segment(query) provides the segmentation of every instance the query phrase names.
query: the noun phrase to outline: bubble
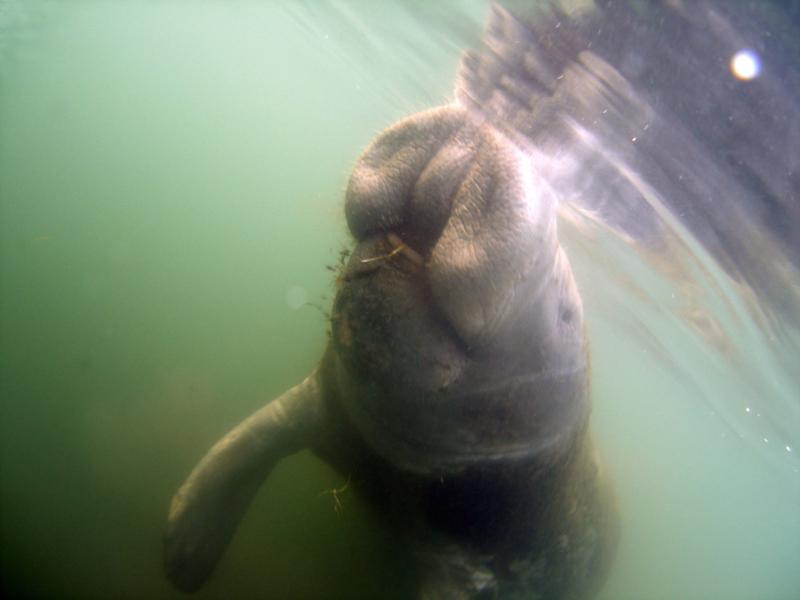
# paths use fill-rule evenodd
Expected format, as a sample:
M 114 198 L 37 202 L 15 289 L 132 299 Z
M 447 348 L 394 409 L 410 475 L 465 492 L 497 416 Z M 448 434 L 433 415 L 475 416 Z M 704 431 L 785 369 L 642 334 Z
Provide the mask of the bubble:
M 753 50 L 744 49 L 734 54 L 730 61 L 730 68 L 733 75 L 738 79 L 745 81 L 753 79 L 759 75 L 761 67 L 758 55 Z
M 287 306 L 293 310 L 297 310 L 306 304 L 308 297 L 306 289 L 300 286 L 292 286 L 287 290 L 286 297 Z

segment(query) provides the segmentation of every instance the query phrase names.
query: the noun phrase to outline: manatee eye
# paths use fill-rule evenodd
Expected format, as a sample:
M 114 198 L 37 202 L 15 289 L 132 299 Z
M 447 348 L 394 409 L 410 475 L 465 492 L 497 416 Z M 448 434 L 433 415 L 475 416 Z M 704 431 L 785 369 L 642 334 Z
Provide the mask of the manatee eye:
M 573 311 L 569 308 L 562 308 L 560 317 L 562 321 L 566 323 L 570 323 L 573 319 L 574 315 Z

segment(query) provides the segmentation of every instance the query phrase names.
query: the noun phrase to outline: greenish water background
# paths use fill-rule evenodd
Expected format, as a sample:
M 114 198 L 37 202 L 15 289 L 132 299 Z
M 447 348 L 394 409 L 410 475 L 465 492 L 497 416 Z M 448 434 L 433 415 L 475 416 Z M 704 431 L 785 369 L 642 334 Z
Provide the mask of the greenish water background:
M 318 360 L 327 338 L 325 317 L 339 251 L 348 242 L 341 201 L 351 165 L 376 132 L 402 116 L 449 101 L 461 50 L 478 41 L 486 4 L 338 4 L 175 2 L 87 2 L 35 4 L 0 4 L 0 355 L 0 547 L 2 586 L 18 597 L 177 598 L 161 573 L 161 535 L 170 495 L 209 446 L 240 419 L 302 378 Z M 757 367 L 758 377 L 713 353 L 669 314 L 670 290 L 623 246 L 597 232 L 587 240 L 567 228 L 563 234 L 584 296 L 592 342 L 597 436 L 617 481 L 624 520 L 623 546 L 604 599 L 797 599 L 800 583 L 800 486 L 793 442 L 769 437 L 767 419 L 797 393 L 769 360 L 770 351 L 748 327 L 736 328 L 733 341 Z M 256 499 L 218 571 L 197 598 L 404 598 L 410 595 L 403 558 L 358 499 L 346 494 L 341 516 L 324 491 L 345 482 L 305 452 L 280 464 Z M 645 304 L 602 271 L 611 263 L 660 301 Z

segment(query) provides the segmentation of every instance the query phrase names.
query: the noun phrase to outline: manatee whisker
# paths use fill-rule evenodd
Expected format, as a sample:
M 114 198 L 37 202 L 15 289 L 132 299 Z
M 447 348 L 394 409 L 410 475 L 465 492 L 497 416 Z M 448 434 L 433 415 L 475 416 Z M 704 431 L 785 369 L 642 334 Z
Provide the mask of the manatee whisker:
M 377 256 L 364 259 L 361 259 L 361 263 L 365 264 L 384 260 L 389 259 L 400 253 L 404 249 L 401 247 L 397 247 L 387 254 Z
M 412 262 L 419 266 L 424 266 L 424 260 L 422 256 L 410 247 L 398 236 L 395 233 L 389 232 L 386 237 L 387 241 L 394 247 L 389 253 L 365 259 L 361 259 L 361 263 L 370 263 L 378 261 L 390 259 L 401 253 Z
M 318 496 L 319 497 L 324 495 L 329 494 L 333 497 L 334 503 L 334 510 L 338 516 L 341 516 L 343 511 L 343 504 L 339 496 L 349 488 L 350 482 L 350 477 L 349 475 L 346 481 L 341 487 L 322 491 Z

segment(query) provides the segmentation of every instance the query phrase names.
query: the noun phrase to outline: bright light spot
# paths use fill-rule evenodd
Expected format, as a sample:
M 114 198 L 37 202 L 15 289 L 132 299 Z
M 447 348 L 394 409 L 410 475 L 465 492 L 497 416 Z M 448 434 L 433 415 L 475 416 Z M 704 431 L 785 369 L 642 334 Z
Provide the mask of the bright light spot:
M 745 411 L 749 413 L 750 411 L 751 413 L 751 411 L 750 407 L 746 407 L 745 410 Z
M 791 447 L 787 445 L 786 447 L 785 445 L 785 450 L 790 453 L 792 452 L 792 448 Z
M 768 438 L 765 437 L 764 439 L 763 437 L 763 441 L 766 443 L 767 443 L 769 442 Z
M 759 57 L 754 51 L 745 49 L 740 51 L 733 55 L 730 62 L 730 68 L 735 78 L 745 81 L 753 79 L 759 75 L 761 67 Z
M 308 297 L 305 288 L 298 286 L 292 286 L 287 290 L 286 297 L 287 304 L 291 309 L 296 310 L 300 308 L 306 304 Z

